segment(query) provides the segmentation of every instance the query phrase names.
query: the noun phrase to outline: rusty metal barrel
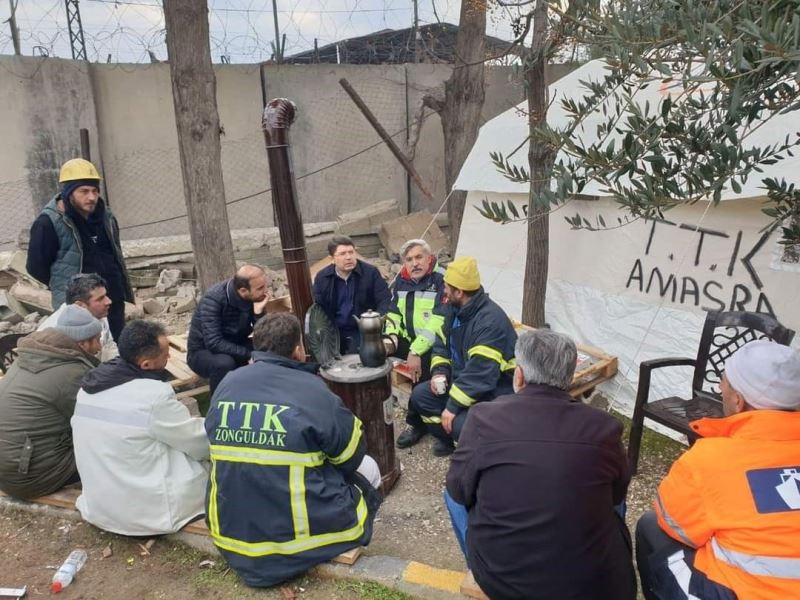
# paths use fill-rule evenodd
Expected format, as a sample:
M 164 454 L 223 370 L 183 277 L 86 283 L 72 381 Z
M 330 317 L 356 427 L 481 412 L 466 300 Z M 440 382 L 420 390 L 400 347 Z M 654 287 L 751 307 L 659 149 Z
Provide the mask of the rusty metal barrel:
M 401 473 L 400 464 L 395 454 L 394 421 L 394 409 L 390 376 L 393 364 L 388 359 L 382 367 L 363 367 L 358 354 L 348 354 L 321 369 L 320 374 L 328 386 L 363 423 L 366 437 L 367 453 L 375 459 L 382 475 L 383 493 L 387 494 L 395 484 Z

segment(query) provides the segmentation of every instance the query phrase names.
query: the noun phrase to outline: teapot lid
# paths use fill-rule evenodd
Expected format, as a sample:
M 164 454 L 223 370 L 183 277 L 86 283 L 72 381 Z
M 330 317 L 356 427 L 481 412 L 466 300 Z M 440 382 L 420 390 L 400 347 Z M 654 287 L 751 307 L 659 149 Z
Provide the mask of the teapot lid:
M 368 309 L 368 310 L 364 312 L 361 314 L 361 318 L 374 318 L 382 316 L 377 312 L 372 309 Z

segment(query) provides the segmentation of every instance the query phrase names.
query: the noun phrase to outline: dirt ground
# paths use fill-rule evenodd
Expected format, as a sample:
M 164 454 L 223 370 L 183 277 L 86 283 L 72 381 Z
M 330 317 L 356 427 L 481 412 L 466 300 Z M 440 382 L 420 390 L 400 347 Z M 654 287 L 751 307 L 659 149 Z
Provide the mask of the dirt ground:
M 220 557 L 209 557 L 179 544 L 157 539 L 147 555 L 140 546 L 147 540 L 127 538 L 102 532 L 87 524 L 67 520 L 41 511 L 35 514 L 9 507 L 0 509 L 0 587 L 28 586 L 30 598 L 46 595 L 55 569 L 75 547 L 88 549 L 90 559 L 74 584 L 63 592 L 62 597 L 104 600 L 162 599 L 187 600 L 191 598 L 288 600 L 294 599 L 403 600 L 408 596 L 376 585 L 322 580 L 312 575 L 299 578 L 280 589 L 254 590 L 243 585 Z M 403 467 L 402 476 L 383 504 L 376 520 L 373 541 L 366 550 L 367 555 L 385 555 L 414 560 L 442 568 L 465 571 L 464 559 L 453 536 L 442 494 L 449 459 L 434 457 L 431 452 L 432 439 L 428 436 L 414 448 L 396 451 Z M 627 499 L 627 522 L 632 531 L 639 516 L 651 507 L 656 487 L 684 447 L 650 431 L 645 433 L 638 475 L 632 480 Z M 404 412 L 399 406 L 396 410 L 396 436 L 403 430 Z M 604 399 L 596 394 L 591 403 L 604 407 Z M 114 553 L 106 559 L 101 556 L 108 545 Z M 201 567 L 201 561 L 214 560 L 213 567 Z
M 64 519 L 42 511 L 34 513 L 0 505 L 0 587 L 28 587 L 28 599 L 51 596 L 49 586 L 56 568 L 74 548 L 85 548 L 89 555 L 89 559 L 72 584 L 59 595 L 63 599 L 106 600 L 188 600 L 199 599 L 318 600 L 410 600 L 406 595 L 377 585 L 343 581 L 324 580 L 311 576 L 300 577 L 280 587 L 266 590 L 249 588 L 241 583 L 235 573 L 228 570 L 221 558 L 207 556 L 182 545 L 158 538 L 148 551 L 147 555 L 142 547 L 148 540 L 128 538 L 102 532 L 87 524 Z M 103 550 L 110 546 L 112 554 L 103 559 Z M 213 566 L 200 566 L 206 560 L 214 561 Z

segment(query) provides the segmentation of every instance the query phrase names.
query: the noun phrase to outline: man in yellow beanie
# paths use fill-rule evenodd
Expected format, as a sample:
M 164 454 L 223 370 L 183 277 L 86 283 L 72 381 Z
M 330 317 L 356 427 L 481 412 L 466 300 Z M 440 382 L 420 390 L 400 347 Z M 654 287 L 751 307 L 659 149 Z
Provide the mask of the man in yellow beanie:
M 513 392 L 512 378 L 515 367 L 514 352 L 516 333 L 507 315 L 482 289 L 476 260 L 471 257 L 459 257 L 449 265 L 444 276 L 446 310 L 445 320 L 442 330 L 437 336 L 432 353 L 431 370 L 432 376 L 429 384 L 416 386 L 411 395 L 409 412 L 419 414 L 425 427 L 436 439 L 433 450 L 435 456 L 446 456 L 452 453 L 469 409 L 473 404 Z M 421 437 L 418 423 L 408 422 L 414 434 L 405 436 L 417 440 Z

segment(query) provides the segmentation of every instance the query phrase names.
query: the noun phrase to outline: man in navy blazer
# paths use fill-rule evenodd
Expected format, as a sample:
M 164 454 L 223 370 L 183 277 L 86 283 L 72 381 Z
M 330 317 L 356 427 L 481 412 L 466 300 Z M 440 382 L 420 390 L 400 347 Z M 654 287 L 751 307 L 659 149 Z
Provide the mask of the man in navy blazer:
M 371 309 L 383 315 L 389 313 L 392 306 L 391 294 L 387 285 L 376 267 L 357 258 L 355 245 L 352 239 L 346 236 L 334 236 L 328 244 L 328 250 L 332 260 L 332 264 L 320 271 L 315 278 L 313 288 L 314 302 L 321 306 L 331 321 L 338 328 L 340 339 L 340 350 L 343 354 L 357 353 L 360 343 L 359 332 L 355 316 L 359 316 L 364 312 Z

